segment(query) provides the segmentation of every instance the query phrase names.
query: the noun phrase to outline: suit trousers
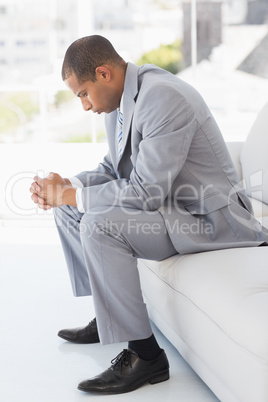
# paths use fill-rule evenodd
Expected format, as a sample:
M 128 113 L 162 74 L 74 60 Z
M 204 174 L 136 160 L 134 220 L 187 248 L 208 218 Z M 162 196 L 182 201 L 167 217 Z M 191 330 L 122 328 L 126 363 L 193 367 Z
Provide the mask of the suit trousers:
M 74 295 L 79 296 L 92 295 L 97 321 L 101 344 L 115 343 L 148 338 L 152 335 L 152 331 L 146 307 L 143 299 L 137 265 L 137 258 L 161 260 L 177 254 L 168 234 L 161 214 L 157 211 L 145 211 L 116 207 L 106 207 L 95 208 L 84 213 L 80 213 L 77 208 L 70 206 L 62 206 L 54 209 L 54 214 L 68 269 Z

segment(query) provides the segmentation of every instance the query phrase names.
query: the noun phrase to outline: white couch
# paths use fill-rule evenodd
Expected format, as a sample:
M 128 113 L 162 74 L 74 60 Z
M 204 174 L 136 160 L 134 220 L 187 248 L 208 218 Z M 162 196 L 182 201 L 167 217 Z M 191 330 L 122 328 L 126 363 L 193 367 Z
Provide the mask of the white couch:
M 213 251 L 188 255 L 178 255 L 159 262 L 144 260 L 139 260 L 139 269 L 144 297 L 151 319 L 176 348 L 189 364 L 222 402 L 268 402 L 268 247 L 256 247 Z M 227 144 L 240 177 L 245 182 L 247 194 L 251 197 L 255 215 L 268 228 L 268 102 L 257 118 L 245 143 L 231 143 Z

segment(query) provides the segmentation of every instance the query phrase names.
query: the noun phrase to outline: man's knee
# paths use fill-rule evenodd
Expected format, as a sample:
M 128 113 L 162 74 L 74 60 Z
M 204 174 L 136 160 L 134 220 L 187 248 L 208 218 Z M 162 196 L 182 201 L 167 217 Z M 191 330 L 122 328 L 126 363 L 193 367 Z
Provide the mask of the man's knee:
M 97 207 L 87 211 L 83 216 L 80 223 L 80 235 L 88 238 L 97 235 L 110 235 L 113 237 L 117 237 L 123 234 L 126 229 L 128 220 L 123 211 L 119 208 L 115 207 L 108 210 L 104 207 Z
M 65 204 L 64 206 L 53 208 L 53 213 L 55 222 L 57 226 L 62 227 L 65 220 L 64 218 L 65 214 L 64 210 Z
M 78 208 L 71 207 L 68 205 L 60 205 L 62 206 L 55 207 L 53 210 L 54 216 L 62 216 L 66 214 L 66 215 L 70 216 L 75 214 L 75 209 L 77 209 Z
M 86 212 L 83 216 L 80 222 L 80 236 L 89 238 L 90 237 L 95 233 L 99 233 L 105 225 L 104 209 L 100 207 L 96 207 L 98 208 L 91 209 Z
M 75 225 L 80 222 L 83 215 L 84 214 L 80 213 L 76 207 L 74 207 L 66 205 L 62 205 L 53 209 L 54 218 L 57 226 L 60 227 L 67 227 Z

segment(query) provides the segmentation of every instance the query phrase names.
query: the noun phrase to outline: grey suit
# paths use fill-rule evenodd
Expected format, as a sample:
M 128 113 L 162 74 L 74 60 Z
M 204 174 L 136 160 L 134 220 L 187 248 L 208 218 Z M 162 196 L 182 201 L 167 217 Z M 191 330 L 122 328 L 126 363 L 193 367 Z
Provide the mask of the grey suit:
M 176 77 L 154 66 L 148 65 L 140 67 L 128 63 L 125 80 L 123 104 L 124 123 L 123 128 L 123 154 L 118 161 L 116 138 L 116 111 L 106 116 L 106 124 L 109 153 L 95 171 L 81 173 L 76 176 L 83 182 L 82 198 L 86 213 L 82 214 L 72 207 L 57 208 L 55 213 L 75 295 L 93 294 L 101 342 L 106 343 L 146 338 L 152 334 L 145 306 L 142 299 L 136 263 L 138 257 L 160 260 L 177 253 L 183 254 L 224 248 L 254 246 L 268 242 L 268 232 L 253 218 L 251 204 L 240 184 L 223 139 L 214 119 L 202 98 L 193 88 Z

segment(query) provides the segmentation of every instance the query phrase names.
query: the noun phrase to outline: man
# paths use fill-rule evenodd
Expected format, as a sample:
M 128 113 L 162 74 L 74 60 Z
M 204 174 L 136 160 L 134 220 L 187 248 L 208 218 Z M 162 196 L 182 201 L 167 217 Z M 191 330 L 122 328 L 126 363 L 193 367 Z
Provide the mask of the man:
M 79 97 L 85 110 L 105 114 L 109 153 L 95 171 L 79 173 L 75 178 L 65 179 L 53 172 L 45 179 L 35 177 L 31 187 L 32 199 L 42 210 L 55 207 L 55 216 L 75 296 L 93 295 L 96 317 L 87 327 L 62 330 L 58 335 L 64 339 L 78 343 L 100 343 L 128 342 L 128 347 L 113 360 L 110 368 L 94 378 L 80 383 L 78 389 L 85 391 L 119 393 L 131 391 L 148 382 L 152 384 L 167 380 L 169 376 L 169 365 L 165 353 L 158 344 L 153 334 L 141 291 L 137 266 L 137 258 L 161 260 L 178 253 L 182 254 L 233 247 L 258 246 L 268 241 L 268 234 L 253 217 L 251 205 L 241 186 L 220 132 L 205 102 L 193 88 L 173 75 L 153 65 L 138 66 L 124 62 L 107 39 L 97 35 L 76 40 L 67 50 L 62 69 L 62 78 L 73 93 Z

